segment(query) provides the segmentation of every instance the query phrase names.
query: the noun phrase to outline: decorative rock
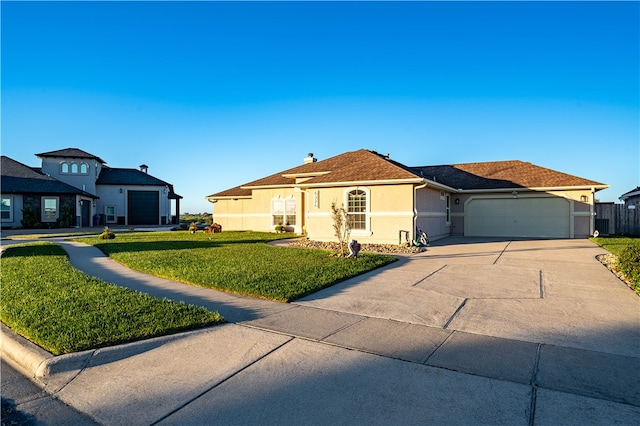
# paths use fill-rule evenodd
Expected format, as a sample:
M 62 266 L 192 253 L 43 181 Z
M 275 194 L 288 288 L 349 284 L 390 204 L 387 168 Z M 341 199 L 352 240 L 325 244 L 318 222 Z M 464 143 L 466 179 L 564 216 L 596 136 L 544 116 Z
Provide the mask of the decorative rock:
M 426 247 L 419 247 L 403 245 L 389 244 L 361 244 L 361 251 L 388 254 L 412 254 L 426 251 Z M 313 241 L 306 238 L 291 240 L 290 245 L 295 247 L 302 248 L 318 249 L 336 251 L 340 251 L 340 245 L 336 242 L 327 242 Z

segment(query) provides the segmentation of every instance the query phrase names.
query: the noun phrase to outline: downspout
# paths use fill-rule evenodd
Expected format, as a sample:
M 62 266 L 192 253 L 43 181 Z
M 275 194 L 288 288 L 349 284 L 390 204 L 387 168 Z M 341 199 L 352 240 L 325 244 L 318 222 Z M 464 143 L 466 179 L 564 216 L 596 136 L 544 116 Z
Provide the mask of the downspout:
M 595 230 L 595 214 L 596 214 L 594 209 L 595 205 L 595 188 L 592 187 L 591 190 L 590 214 L 590 224 L 589 235 L 593 237 Z
M 414 242 L 417 238 L 416 232 L 417 228 L 417 220 L 418 216 L 417 205 L 417 190 L 425 188 L 428 184 L 426 180 L 424 180 L 424 183 L 420 185 L 416 186 L 414 186 L 413 207 L 413 230 L 412 232 L 414 237 L 413 238 Z

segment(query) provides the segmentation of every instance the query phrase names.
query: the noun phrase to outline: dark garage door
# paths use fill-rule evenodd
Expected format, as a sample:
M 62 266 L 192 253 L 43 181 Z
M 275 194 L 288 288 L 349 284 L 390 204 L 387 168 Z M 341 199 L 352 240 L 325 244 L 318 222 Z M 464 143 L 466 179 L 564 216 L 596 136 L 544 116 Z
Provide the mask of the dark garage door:
M 128 207 L 127 211 L 128 215 L 128 225 L 159 225 L 159 191 L 128 191 Z

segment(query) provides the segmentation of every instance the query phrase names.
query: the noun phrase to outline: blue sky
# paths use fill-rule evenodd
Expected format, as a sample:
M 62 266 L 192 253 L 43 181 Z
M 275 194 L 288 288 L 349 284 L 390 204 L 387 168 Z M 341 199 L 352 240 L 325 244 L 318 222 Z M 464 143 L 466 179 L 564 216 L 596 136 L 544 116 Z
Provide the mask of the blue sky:
M 204 196 L 299 165 L 310 151 L 320 160 L 359 148 L 377 150 L 406 165 L 417 166 L 518 159 L 611 185 L 596 195 L 602 201 L 617 201 L 620 195 L 640 185 L 640 49 L 639 2 L 14 2 L 1 1 L 1 152 L 32 167 L 40 164 L 33 154 L 75 146 L 102 158 L 111 166 L 136 168 L 144 162 L 152 175 L 172 183 L 183 197 L 182 212 L 212 211 Z

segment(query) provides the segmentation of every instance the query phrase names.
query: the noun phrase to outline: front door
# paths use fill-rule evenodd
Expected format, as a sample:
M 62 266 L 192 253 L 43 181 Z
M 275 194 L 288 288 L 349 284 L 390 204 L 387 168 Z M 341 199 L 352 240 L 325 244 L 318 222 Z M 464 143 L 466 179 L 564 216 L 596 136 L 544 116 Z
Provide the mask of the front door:
M 81 205 L 81 226 L 84 227 L 89 227 L 90 225 L 90 201 L 86 200 L 82 200 Z

